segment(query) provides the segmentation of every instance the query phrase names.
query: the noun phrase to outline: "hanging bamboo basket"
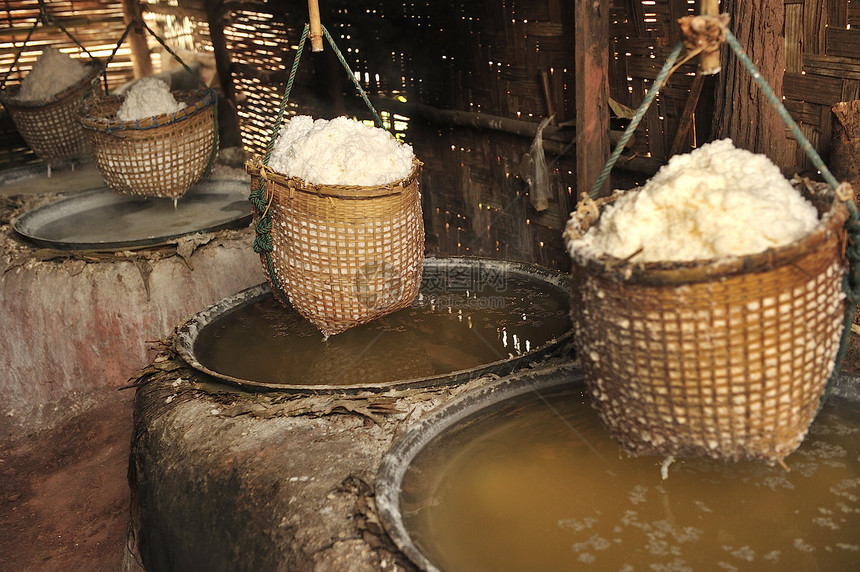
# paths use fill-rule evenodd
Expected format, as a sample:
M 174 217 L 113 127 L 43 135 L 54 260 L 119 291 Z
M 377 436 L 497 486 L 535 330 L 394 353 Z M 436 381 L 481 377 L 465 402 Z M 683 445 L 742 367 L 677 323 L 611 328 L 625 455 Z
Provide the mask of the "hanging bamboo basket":
M 271 217 L 272 252 L 260 254 L 272 284 L 267 260 L 271 260 L 277 284 L 273 284 L 273 291 L 283 290 L 293 308 L 313 324 L 327 337 L 409 306 L 417 296 L 422 276 L 424 248 L 424 228 L 418 180 L 422 165 L 418 160 L 414 160 L 411 174 L 402 180 L 380 186 L 311 185 L 298 178 L 288 178 L 264 166 L 259 156 L 245 164 L 251 178 L 251 190 L 259 189 L 261 175 L 265 181 L 265 194 Z M 261 213 L 255 211 L 258 221 Z
M 612 435 L 630 454 L 761 460 L 778 463 L 799 446 L 815 416 L 836 362 L 847 306 L 842 284 L 847 267 L 844 251 L 848 210 L 828 185 L 819 184 L 803 191 L 819 211 L 820 223 L 810 235 L 787 246 L 740 258 L 680 263 L 631 263 L 604 254 L 597 258 L 574 252 L 572 275 L 572 314 L 576 347 L 595 406 Z M 582 235 L 595 221 L 594 211 L 574 213 L 566 235 L 568 241 Z M 616 197 L 604 201 L 601 213 Z
M 78 121 L 76 113 L 81 100 L 100 70 L 98 64 L 93 62 L 86 65 L 88 69 L 87 74 L 74 84 L 51 97 L 43 100 L 31 101 L 19 100 L 17 96 L 21 86 L 14 86 L 0 91 L 0 100 L 7 110 L 17 129 L 27 144 L 39 158 L 49 164 L 55 162 L 70 159 L 86 157 L 90 152 L 90 145 L 84 129 Z
M 186 103 L 186 107 L 174 113 L 164 114 L 135 121 L 123 121 L 115 117 L 124 100 L 122 96 L 114 96 L 87 99 L 81 106 L 78 116 L 89 137 L 97 165 L 107 185 L 117 193 L 158 197 L 179 198 L 192 186 L 205 176 L 218 146 L 215 94 L 209 87 L 202 87 L 196 90 L 172 93 L 177 101 Z

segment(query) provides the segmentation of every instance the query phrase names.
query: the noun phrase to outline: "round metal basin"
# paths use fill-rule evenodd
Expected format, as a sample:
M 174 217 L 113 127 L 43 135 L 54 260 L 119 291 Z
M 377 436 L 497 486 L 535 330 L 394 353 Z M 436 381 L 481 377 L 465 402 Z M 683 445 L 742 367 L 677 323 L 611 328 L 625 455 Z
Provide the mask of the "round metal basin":
M 450 257 L 425 259 L 423 277 L 417 300 L 410 307 L 324 340 L 322 334 L 294 311 L 278 303 L 265 283 L 227 298 L 192 317 L 179 329 L 175 344 L 178 353 L 192 367 L 221 380 L 252 389 L 309 392 L 372 390 L 454 384 L 489 373 L 503 375 L 567 347 L 570 336 L 568 275 L 532 265 L 490 259 Z
M 453 402 L 408 429 L 384 456 L 375 483 L 376 503 L 381 522 L 398 547 L 422 570 L 604 570 L 701 569 L 854 570 L 860 558 L 860 378 L 843 376 L 799 449 L 785 459 L 790 469 L 753 462 L 729 463 L 707 459 L 674 460 L 655 457 L 627 457 L 611 438 L 590 406 L 580 370 L 571 367 L 515 374 Z
M 180 200 L 120 195 L 106 188 L 85 192 L 41 206 L 25 213 L 15 220 L 13 229 L 39 246 L 71 250 L 108 250 L 138 248 L 165 244 L 190 234 L 247 226 L 252 218 L 250 204 L 247 199 L 247 184 L 244 180 L 230 179 L 217 180 L 208 179 L 192 187 Z

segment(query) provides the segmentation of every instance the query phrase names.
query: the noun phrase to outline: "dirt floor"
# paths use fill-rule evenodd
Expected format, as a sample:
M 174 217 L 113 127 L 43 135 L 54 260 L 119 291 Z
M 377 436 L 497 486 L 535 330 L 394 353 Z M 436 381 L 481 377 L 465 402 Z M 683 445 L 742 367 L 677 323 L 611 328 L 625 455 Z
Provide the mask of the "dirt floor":
M 126 569 L 123 565 L 129 515 L 128 458 L 132 427 L 132 391 L 115 391 L 110 399 L 63 426 L 39 436 L 0 444 L 0 570 L 52 572 L 83 571 L 116 571 Z

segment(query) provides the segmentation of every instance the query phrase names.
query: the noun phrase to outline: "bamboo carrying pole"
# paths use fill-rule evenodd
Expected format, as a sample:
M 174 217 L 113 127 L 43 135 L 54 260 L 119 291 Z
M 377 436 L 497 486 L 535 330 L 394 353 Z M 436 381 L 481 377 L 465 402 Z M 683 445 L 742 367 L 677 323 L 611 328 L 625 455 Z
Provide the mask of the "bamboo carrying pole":
M 702 53 L 699 57 L 698 75 L 712 75 L 717 73 L 721 70 L 720 50 Z M 699 12 L 701 16 L 719 16 L 719 0 L 700 0 L 700 8 Z
M 313 53 L 314 52 L 320 52 L 324 50 L 323 37 L 321 27 L 319 8 L 318 4 L 318 0 L 308 0 L 309 18 L 310 31 L 309 36 Z

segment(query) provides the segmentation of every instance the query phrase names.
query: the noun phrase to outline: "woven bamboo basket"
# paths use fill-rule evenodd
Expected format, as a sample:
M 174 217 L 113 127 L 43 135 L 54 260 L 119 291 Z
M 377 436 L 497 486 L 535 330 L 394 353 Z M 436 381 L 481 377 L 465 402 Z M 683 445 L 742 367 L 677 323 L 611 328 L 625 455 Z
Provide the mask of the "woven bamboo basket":
M 192 186 L 203 178 L 210 164 L 217 142 L 215 93 L 207 87 L 191 91 L 172 92 L 177 101 L 186 103 L 186 107 L 175 113 L 161 115 L 135 121 L 122 121 L 115 117 L 124 99 L 118 95 L 86 100 L 80 107 L 78 116 L 90 139 L 97 166 L 108 186 L 116 193 L 158 197 L 179 198 Z
M 61 92 L 46 100 L 34 101 L 21 101 L 16 98 L 20 90 L 20 85 L 1 91 L 0 98 L 24 140 L 40 159 L 48 163 L 69 159 L 85 157 L 90 154 L 90 145 L 84 129 L 78 121 L 76 113 L 81 100 L 99 71 L 99 65 L 89 63 L 87 75 Z
M 820 223 L 810 235 L 790 245 L 749 256 L 728 259 L 681 263 L 630 263 L 606 255 L 596 258 L 574 252 L 572 272 L 572 314 L 575 344 L 595 407 L 614 438 L 631 454 L 780 462 L 799 446 L 815 416 L 835 364 L 845 320 L 846 302 L 841 283 L 848 267 L 844 256 L 846 207 L 828 186 L 809 184 L 800 190 L 819 209 Z M 564 233 L 568 241 L 586 231 L 600 212 L 571 214 L 579 229 Z M 618 198 L 614 194 L 604 205 Z
M 264 167 L 267 200 L 272 218 L 272 264 L 278 285 L 269 280 L 274 292 L 279 285 L 294 309 L 318 328 L 327 337 L 409 306 L 417 296 L 422 277 L 424 248 L 424 228 L 418 179 L 423 164 L 415 159 L 411 174 L 402 180 L 382 186 L 311 185 L 298 178 L 287 178 Z M 246 163 L 246 170 L 251 176 L 251 190 L 259 189 L 262 161 L 257 157 Z M 266 255 L 262 253 L 263 266 L 268 270 Z

